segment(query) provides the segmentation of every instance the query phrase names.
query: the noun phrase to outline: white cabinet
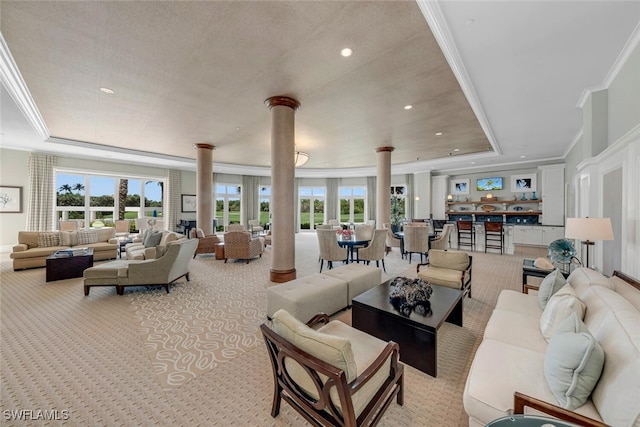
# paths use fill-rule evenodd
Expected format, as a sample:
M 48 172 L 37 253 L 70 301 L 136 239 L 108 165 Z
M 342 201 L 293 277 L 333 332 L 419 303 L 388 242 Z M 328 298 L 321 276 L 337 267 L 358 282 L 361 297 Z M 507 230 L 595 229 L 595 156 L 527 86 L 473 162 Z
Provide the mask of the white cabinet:
M 514 244 L 519 245 L 528 245 L 543 246 L 543 232 L 542 227 L 538 226 L 514 226 Z
M 548 246 L 551 242 L 564 237 L 564 227 L 540 226 L 513 226 L 513 243 L 519 245 L 544 246 Z
M 565 204 L 564 189 L 564 163 L 558 165 L 538 166 L 542 173 L 542 184 L 541 188 L 542 200 L 542 209 L 541 222 L 545 225 L 564 225 L 564 208 Z
M 542 227 L 543 231 L 543 245 L 547 246 L 554 241 L 560 239 L 564 238 L 564 227 L 545 226 L 547 227 Z

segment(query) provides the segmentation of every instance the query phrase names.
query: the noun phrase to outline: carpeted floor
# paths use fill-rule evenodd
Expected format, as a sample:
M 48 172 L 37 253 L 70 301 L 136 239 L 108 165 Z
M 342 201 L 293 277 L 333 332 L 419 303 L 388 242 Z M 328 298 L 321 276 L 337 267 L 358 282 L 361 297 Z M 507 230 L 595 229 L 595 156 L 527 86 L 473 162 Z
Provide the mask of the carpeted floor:
M 28 417 L 43 415 L 40 411 L 59 411 L 56 415 L 67 420 L 39 421 L 38 425 L 126 426 L 135 425 L 196 425 L 273 426 L 306 425 L 305 421 L 284 403 L 279 417 L 271 419 L 272 377 L 271 369 L 258 327 L 266 318 L 265 294 L 269 283 L 270 252 L 268 248 L 263 257 L 249 263 L 216 261 L 212 256 L 200 256 L 191 262 L 191 282 L 178 282 L 169 295 L 162 289 L 135 288 L 118 297 L 112 288 L 93 288 L 87 298 L 82 293 L 82 278 L 45 283 L 44 268 L 13 272 L 8 254 L 0 254 L 0 372 L 3 425 L 29 425 L 32 421 L 10 419 L 5 411 L 25 410 Z M 405 406 L 392 405 L 382 420 L 382 426 L 468 425 L 462 405 L 462 393 L 467 372 L 500 289 L 520 289 L 522 255 L 513 256 L 473 253 L 473 298 L 464 301 L 464 327 L 444 324 L 439 334 L 438 377 L 433 378 L 406 365 Z M 317 241 L 314 233 L 301 233 L 296 236 L 296 268 L 299 277 L 319 271 Z M 397 250 L 386 257 L 387 278 L 399 275 L 415 277 L 416 256 L 411 265 L 400 257 Z M 350 311 L 344 311 L 334 317 L 350 322 Z

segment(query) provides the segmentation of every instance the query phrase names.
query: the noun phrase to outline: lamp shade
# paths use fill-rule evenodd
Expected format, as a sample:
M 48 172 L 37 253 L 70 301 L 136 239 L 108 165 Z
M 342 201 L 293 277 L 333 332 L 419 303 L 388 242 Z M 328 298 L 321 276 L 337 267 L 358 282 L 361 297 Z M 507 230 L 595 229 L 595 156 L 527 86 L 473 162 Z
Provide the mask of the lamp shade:
M 565 228 L 565 238 L 576 239 L 591 242 L 605 240 L 613 240 L 614 238 L 610 218 L 567 218 Z
M 309 154 L 305 153 L 306 152 L 295 151 L 294 155 L 294 161 L 295 167 L 299 167 L 304 165 L 309 159 Z

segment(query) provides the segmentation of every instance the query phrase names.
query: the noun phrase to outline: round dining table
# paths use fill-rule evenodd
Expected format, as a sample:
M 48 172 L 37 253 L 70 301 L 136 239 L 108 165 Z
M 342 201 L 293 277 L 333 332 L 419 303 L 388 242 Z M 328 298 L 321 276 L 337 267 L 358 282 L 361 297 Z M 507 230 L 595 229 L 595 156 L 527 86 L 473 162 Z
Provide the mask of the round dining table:
M 360 247 L 364 247 L 369 244 L 370 240 L 357 240 L 354 235 L 350 238 L 346 239 L 338 234 L 337 241 L 339 246 L 348 248 L 348 261 L 351 262 L 357 261 L 357 251 Z

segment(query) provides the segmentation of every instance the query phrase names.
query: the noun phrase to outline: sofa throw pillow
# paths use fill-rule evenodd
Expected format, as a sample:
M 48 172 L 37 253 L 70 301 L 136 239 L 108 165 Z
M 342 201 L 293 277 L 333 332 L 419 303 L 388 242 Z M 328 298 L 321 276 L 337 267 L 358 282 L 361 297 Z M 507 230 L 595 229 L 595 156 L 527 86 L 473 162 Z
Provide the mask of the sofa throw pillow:
M 42 232 L 38 234 L 38 247 L 51 247 L 60 246 L 60 238 L 58 232 Z
M 77 241 L 77 231 L 61 231 L 60 234 L 60 245 L 63 246 L 77 246 L 78 242 Z
M 570 284 L 566 284 L 565 286 L 553 295 L 547 304 L 540 318 L 540 325 L 541 333 L 546 340 L 549 341 L 558 325 L 568 317 L 575 313 L 580 320 L 584 319 L 585 305 L 582 301 L 578 299 L 573 289 Z
M 162 238 L 162 232 L 154 230 L 155 231 L 149 231 L 145 236 L 143 242 L 143 244 L 145 248 L 158 246 L 159 245 Z
M 576 320 L 583 325 L 578 325 L 579 332 L 558 332 L 552 337 L 544 357 L 544 376 L 559 405 L 567 410 L 574 410 L 582 406 L 590 396 L 602 373 L 605 357 L 602 347 L 588 331 L 585 325 L 578 319 Z M 570 329 L 575 320 L 569 319 L 561 325 Z
M 564 286 L 566 282 L 564 277 L 559 269 L 555 269 L 554 271 L 549 274 L 545 277 L 540 285 L 538 292 L 538 301 L 540 308 L 544 310 L 547 303 L 551 296 L 555 294 L 558 290 Z
M 98 242 L 98 235 L 96 231 L 90 230 L 83 230 L 77 232 L 77 241 L 78 245 L 83 245 L 87 244 L 96 243 Z

